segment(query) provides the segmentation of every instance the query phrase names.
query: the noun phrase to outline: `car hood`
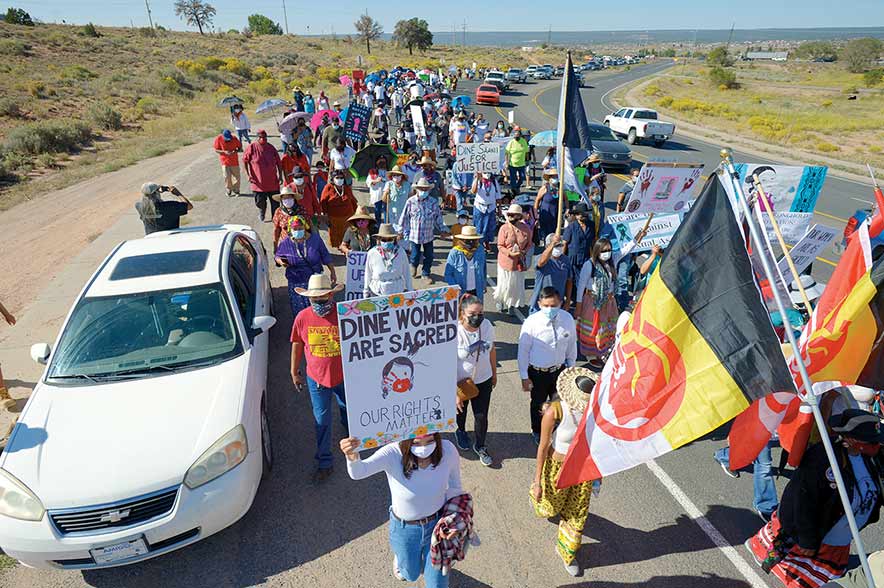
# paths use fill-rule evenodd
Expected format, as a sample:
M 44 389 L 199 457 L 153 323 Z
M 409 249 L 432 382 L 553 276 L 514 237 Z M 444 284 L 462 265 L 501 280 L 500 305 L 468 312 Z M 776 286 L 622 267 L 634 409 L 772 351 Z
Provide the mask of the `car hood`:
M 623 154 L 630 153 L 630 149 L 620 141 L 598 140 L 592 140 L 593 150 L 604 153 L 618 153 Z
M 0 466 L 30 488 L 48 509 L 75 507 L 111 502 L 180 484 L 187 470 L 204 451 L 241 420 L 246 353 L 216 366 L 130 381 L 61 388 L 41 381 L 35 389 L 6 449 L 0 458 Z

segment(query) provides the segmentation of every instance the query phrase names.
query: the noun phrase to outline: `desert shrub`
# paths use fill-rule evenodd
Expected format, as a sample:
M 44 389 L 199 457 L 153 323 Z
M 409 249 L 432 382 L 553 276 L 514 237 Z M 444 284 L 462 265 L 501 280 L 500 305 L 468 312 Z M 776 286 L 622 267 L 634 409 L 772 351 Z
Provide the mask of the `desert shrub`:
M 664 96 L 657 100 L 657 105 L 661 107 L 666 108 L 670 107 L 673 103 L 674 99 L 670 96 Z
M 157 30 L 149 27 L 142 27 L 138 29 L 138 34 L 143 37 L 154 38 L 158 36 Z
M 273 75 L 272 71 L 262 64 L 252 70 L 252 77 L 259 79 L 272 79 Z
M 270 78 L 272 79 L 265 79 L 249 82 L 249 89 L 256 94 L 260 96 L 273 96 L 285 92 L 285 86 L 281 81 Z
M 645 96 L 654 97 L 662 96 L 662 92 L 660 88 L 655 84 L 650 84 L 644 88 L 643 92 Z
M 26 56 L 31 47 L 30 45 L 21 41 L 13 39 L 2 39 L 0 42 L 0 55 L 19 56 Z
M 246 63 L 236 58 L 226 58 L 223 66 L 221 66 L 217 69 L 238 75 L 247 79 L 251 78 L 251 69 Z
M 864 82 L 867 87 L 872 87 L 877 85 L 881 83 L 882 79 L 884 79 L 884 70 L 880 69 L 872 69 L 863 73 L 863 78 Z
M 324 81 L 335 83 L 339 82 L 340 72 L 339 68 L 326 67 L 322 66 L 317 68 L 316 73 L 317 77 Z
M 184 74 L 178 69 L 171 67 L 163 67 L 158 73 L 161 79 L 166 78 L 171 78 L 178 85 L 184 84 L 186 81 Z
M 711 68 L 708 73 L 709 78 L 713 84 L 717 86 L 721 89 L 736 89 L 740 87 L 736 77 L 736 72 L 716 66 Z
M 42 153 L 52 153 L 71 152 L 84 145 L 88 144 L 91 139 L 91 129 L 89 125 L 80 121 L 39 121 L 18 126 L 12 129 L 7 135 L 0 148 L 6 159 L 12 154 L 19 156 L 36 156 Z
M 832 100 L 824 100 L 821 104 L 822 107 L 828 108 L 832 106 L 833 104 Z
M 213 56 L 199 58 L 198 62 L 205 66 L 209 70 L 217 70 L 225 65 L 225 60 L 221 58 Z
M 90 106 L 87 111 L 87 115 L 101 128 L 105 130 L 119 130 L 122 126 L 122 115 L 108 104 L 101 103 L 97 103 Z
M 708 103 L 690 98 L 674 99 L 670 105 L 672 109 L 680 112 L 700 114 L 700 115 L 721 117 L 731 119 L 735 119 L 736 115 L 728 106 L 721 104 Z
M 97 30 L 93 23 L 89 22 L 81 28 L 81 33 L 83 36 L 95 38 L 99 38 L 101 35 Z
M 855 86 L 849 86 L 844 88 L 843 93 L 848 94 L 854 94 L 858 93 L 858 88 Z
M 826 141 L 821 140 L 816 142 L 815 146 L 816 150 L 826 153 L 838 151 L 841 149 L 839 147 Z
M 176 67 L 183 72 L 189 75 L 200 76 L 204 75 L 207 69 L 205 65 L 201 63 L 186 59 L 176 61 Z
M 137 101 L 135 107 L 136 113 L 141 117 L 148 114 L 155 115 L 160 112 L 160 107 L 159 103 L 155 98 L 148 96 L 144 96 Z
M 37 165 L 44 168 L 52 168 L 56 167 L 56 156 L 51 153 L 43 153 L 38 155 L 36 159 Z
M 38 80 L 30 80 L 25 83 L 25 89 L 29 95 L 35 98 L 46 98 L 50 93 L 45 83 Z
M 789 132 L 785 124 L 779 120 L 767 116 L 759 115 L 749 117 L 747 122 L 753 132 L 765 138 L 773 140 L 783 140 Z
M 98 75 L 87 68 L 79 65 L 71 65 L 64 68 L 61 73 L 61 78 L 68 79 L 78 80 L 82 81 L 98 77 Z
M 10 167 L 4 159 L 0 159 L 0 181 L 11 182 L 17 179 L 15 175 Z
M 19 103 L 14 99 L 10 97 L 0 97 L 0 116 L 17 117 L 22 114 Z

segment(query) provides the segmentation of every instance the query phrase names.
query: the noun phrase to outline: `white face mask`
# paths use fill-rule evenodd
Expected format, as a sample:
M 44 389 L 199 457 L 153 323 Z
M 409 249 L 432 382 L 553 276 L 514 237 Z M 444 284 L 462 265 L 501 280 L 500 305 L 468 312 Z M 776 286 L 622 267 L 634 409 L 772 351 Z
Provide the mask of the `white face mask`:
M 282 200 L 282 202 L 283 206 L 287 208 L 291 208 L 294 206 L 295 200 L 291 198 L 287 198 Z
M 562 247 L 557 247 L 552 250 L 552 257 L 557 258 L 562 256 L 564 252 Z
M 413 444 L 410 449 L 411 453 L 415 456 L 421 459 L 425 459 L 432 455 L 432 454 L 435 449 L 436 445 L 435 440 L 426 445 L 419 446 Z
M 334 180 L 334 184 L 339 187 L 344 185 L 344 179 L 342 178 L 335 178 Z
M 305 180 L 304 178 L 295 178 L 294 180 L 294 184 L 298 186 L 300 186 L 304 184 Z
M 605 261 L 606 261 L 610 260 L 612 256 L 612 252 L 608 251 L 599 254 L 599 256 L 600 260 Z

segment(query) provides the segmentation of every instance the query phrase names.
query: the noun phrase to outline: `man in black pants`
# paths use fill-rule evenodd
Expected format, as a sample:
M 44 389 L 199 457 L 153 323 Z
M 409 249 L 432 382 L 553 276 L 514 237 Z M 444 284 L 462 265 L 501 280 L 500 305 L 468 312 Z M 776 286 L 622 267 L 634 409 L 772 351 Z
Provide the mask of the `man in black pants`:
M 572 316 L 561 309 L 562 296 L 555 287 L 547 286 L 541 290 L 538 301 L 539 311 L 529 316 L 522 325 L 518 346 L 518 365 L 523 390 L 530 395 L 530 416 L 532 433 L 535 443 L 540 443 L 541 406 L 551 399 L 556 390 L 556 379 L 563 368 L 574 366 L 577 358 L 577 341 L 576 326 Z

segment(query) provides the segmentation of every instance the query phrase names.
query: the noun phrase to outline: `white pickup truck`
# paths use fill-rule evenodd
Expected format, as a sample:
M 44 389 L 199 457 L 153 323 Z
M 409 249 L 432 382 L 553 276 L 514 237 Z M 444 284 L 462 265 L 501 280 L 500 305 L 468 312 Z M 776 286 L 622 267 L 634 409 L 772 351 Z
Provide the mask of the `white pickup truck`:
M 661 146 L 674 135 L 675 127 L 673 123 L 659 121 L 657 112 L 651 109 L 641 108 L 623 108 L 605 117 L 604 122 L 614 133 L 626 136 L 629 144 L 635 144 L 641 139 L 647 139 L 653 141 L 656 146 Z

